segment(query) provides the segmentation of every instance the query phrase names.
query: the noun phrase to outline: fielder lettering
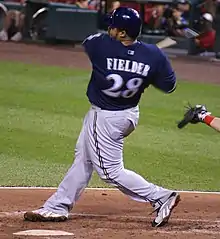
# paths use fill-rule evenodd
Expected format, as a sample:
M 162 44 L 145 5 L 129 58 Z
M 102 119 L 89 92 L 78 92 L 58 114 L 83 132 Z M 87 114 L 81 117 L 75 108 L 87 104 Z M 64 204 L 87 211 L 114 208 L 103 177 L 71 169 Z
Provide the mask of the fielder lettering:
M 114 58 L 108 58 L 106 59 L 107 63 L 107 70 L 111 70 L 122 71 L 134 73 L 141 75 L 145 77 L 147 76 L 150 69 L 150 66 L 140 62 L 133 61 L 120 59 Z

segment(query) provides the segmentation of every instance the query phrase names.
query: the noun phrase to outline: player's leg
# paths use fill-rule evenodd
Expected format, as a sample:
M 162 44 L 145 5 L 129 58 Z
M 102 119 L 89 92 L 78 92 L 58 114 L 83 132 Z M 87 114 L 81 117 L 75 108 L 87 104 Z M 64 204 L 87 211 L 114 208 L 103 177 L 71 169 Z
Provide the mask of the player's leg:
M 11 35 L 13 36 L 9 39 L 12 41 L 18 42 L 18 41 L 22 40 L 22 34 L 24 26 L 25 16 L 24 14 L 18 11 L 16 11 L 15 22 L 16 31 L 14 35 Z
M 12 28 L 13 28 L 14 19 L 15 15 L 15 10 L 9 10 L 6 14 L 5 18 L 3 22 L 3 28 L 0 32 L 0 40 L 5 41 L 7 41 L 9 38 L 8 33 L 11 31 L 8 31 Z
M 75 160 L 71 167 L 68 171 L 63 180 L 60 184 L 57 190 L 45 203 L 42 208 L 39 209 L 32 212 L 26 212 L 24 216 L 25 220 L 36 221 L 65 221 L 68 217 L 68 213 L 72 208 L 75 203 L 78 199 L 89 182 L 92 175 L 93 170 L 93 166 L 91 162 L 87 156 L 87 152 L 85 140 L 85 131 L 87 120 L 87 116 L 84 121 L 84 124 L 77 142 L 75 152 Z
M 123 162 L 123 140 L 124 136 L 131 132 L 132 118 L 134 123 L 136 121 L 135 114 L 130 114 L 129 111 L 119 112 L 107 112 L 100 110 L 94 110 L 93 115 L 93 121 L 89 128 L 89 136 L 90 156 L 92 159 L 95 168 L 100 177 L 107 182 L 119 188 L 124 193 L 128 195 L 137 201 L 150 202 L 154 208 L 159 210 L 168 200 L 172 205 L 180 197 L 172 191 L 158 186 L 151 183 L 133 171 L 125 169 Z

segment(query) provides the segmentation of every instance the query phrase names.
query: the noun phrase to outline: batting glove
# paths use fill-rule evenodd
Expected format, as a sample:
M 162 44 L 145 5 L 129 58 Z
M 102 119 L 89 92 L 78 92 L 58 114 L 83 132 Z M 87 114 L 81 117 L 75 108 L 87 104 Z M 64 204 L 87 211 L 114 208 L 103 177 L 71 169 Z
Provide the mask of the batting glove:
M 200 122 L 204 122 L 204 120 L 207 115 L 211 115 L 211 112 L 208 112 L 205 106 L 203 105 L 197 105 L 195 106 L 196 112 L 194 119 L 199 121 Z

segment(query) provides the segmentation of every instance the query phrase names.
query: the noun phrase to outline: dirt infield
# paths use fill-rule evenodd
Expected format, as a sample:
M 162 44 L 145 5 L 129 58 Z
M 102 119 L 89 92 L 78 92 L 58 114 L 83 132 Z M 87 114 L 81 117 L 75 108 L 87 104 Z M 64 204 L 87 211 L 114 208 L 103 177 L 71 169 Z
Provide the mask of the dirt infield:
M 41 206 L 44 201 L 51 195 L 52 190 L 38 190 L 0 189 L 0 239 L 25 238 L 21 236 L 12 236 L 14 232 L 30 229 L 44 229 L 63 230 L 75 233 L 75 238 L 79 238 L 100 239 L 98 238 L 124 239 L 135 238 L 140 239 L 153 238 L 157 239 L 166 238 L 177 238 L 181 239 L 186 238 L 220 238 L 220 195 L 202 194 L 181 194 L 182 200 L 179 206 L 173 214 L 169 224 L 165 227 L 160 229 L 153 229 L 150 224 L 152 217 L 148 215 L 151 211 L 151 207 L 147 204 L 134 202 L 117 191 L 95 191 L 87 190 L 74 208 L 70 220 L 63 223 L 31 223 L 23 220 L 23 211 L 35 209 Z M 90 63 L 80 47 L 74 49 L 66 48 L 60 48 L 32 45 L 5 43 L 0 43 L 0 60 L 18 61 L 29 63 L 35 63 L 68 67 L 90 68 Z M 220 65 L 203 61 L 195 61 L 195 59 L 173 58 L 172 62 L 177 74 L 178 78 L 187 80 L 207 82 L 220 83 Z M 55 238 L 74 238 L 64 236 Z M 51 237 L 36 237 L 39 238 L 53 238 Z M 35 238 L 33 237 L 24 237 L 27 238 Z
M 53 190 L 5 189 L 0 189 L 0 203 L 1 207 L 0 218 L 0 238 L 3 239 L 13 238 L 12 233 L 25 230 L 36 229 L 45 229 L 62 230 L 75 233 L 75 238 L 82 238 L 97 239 L 101 238 L 124 239 L 135 238 L 140 239 L 153 238 L 157 239 L 166 238 L 177 238 L 181 239 L 186 238 L 220 238 L 220 212 L 219 208 L 220 202 L 220 195 L 198 194 L 181 194 L 182 200 L 179 205 L 175 210 L 169 223 L 166 227 L 156 229 L 152 228 L 150 223 L 153 217 L 149 215 L 152 210 L 149 204 L 141 203 L 136 202 L 126 197 L 119 191 L 106 191 L 86 190 L 80 200 L 74 208 L 71 215 L 70 220 L 60 223 L 38 223 L 28 222 L 23 220 L 23 211 L 35 209 L 41 206 L 44 201 L 52 194 Z M 14 236 L 14 238 L 25 238 L 20 236 Z M 67 239 L 73 238 L 64 236 Z

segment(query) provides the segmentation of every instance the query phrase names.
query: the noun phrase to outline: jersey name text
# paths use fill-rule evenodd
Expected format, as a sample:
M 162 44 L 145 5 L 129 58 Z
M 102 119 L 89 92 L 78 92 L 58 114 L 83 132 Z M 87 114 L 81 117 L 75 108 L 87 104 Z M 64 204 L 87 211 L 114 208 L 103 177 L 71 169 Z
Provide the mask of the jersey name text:
M 113 70 L 129 72 L 138 74 L 146 77 L 147 76 L 150 69 L 150 66 L 148 65 L 143 64 L 145 63 L 141 63 L 134 61 L 126 60 L 114 58 L 107 58 L 107 69 L 109 70 Z

